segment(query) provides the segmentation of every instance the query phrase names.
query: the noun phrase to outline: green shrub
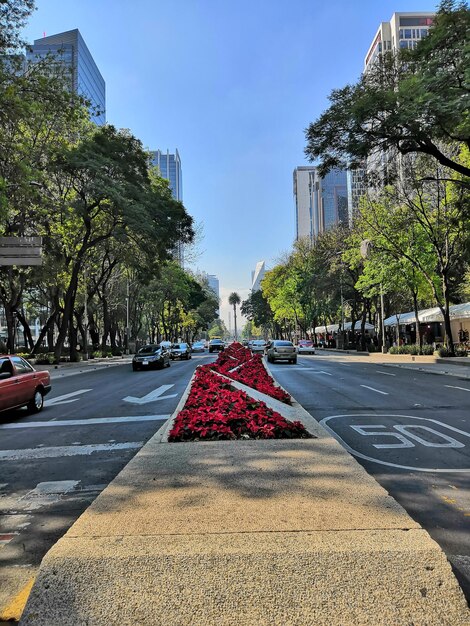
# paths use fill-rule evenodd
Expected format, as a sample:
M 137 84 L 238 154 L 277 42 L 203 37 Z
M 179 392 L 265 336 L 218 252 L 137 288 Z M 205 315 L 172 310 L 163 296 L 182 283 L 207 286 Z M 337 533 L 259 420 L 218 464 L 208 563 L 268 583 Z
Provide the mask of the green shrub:
M 398 347 L 396 346 L 391 346 L 389 349 L 389 354 L 393 354 L 394 355 L 399 353 L 398 351 Z
M 443 358 L 451 356 L 450 350 L 446 347 L 444 346 L 440 346 L 437 351 L 439 357 Z
M 370 343 L 367 347 L 368 352 L 371 353 L 375 353 L 377 351 L 376 346 L 372 343 Z
M 36 357 L 36 364 L 40 365 L 44 365 L 53 364 L 54 360 L 54 354 L 52 353 L 48 353 L 44 354 L 41 354 Z
M 461 357 L 466 357 L 467 355 L 467 350 L 464 348 L 456 348 L 455 353 L 456 356 Z
M 421 347 L 421 354 L 424 355 L 433 355 L 434 353 L 434 346 L 431 344 L 423 344 Z

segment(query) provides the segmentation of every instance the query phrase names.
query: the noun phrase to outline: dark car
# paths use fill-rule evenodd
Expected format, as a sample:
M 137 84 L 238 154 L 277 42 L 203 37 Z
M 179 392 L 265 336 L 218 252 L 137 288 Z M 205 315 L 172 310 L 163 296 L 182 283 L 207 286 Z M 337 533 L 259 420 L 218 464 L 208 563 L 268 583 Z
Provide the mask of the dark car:
M 12 355 L 2 355 L 0 358 L 0 412 L 25 406 L 32 412 L 38 412 L 42 410 L 44 403 L 44 396 L 51 390 L 50 377 L 49 372 L 45 371 L 37 371 L 24 359 L 18 356 Z
M 211 339 L 209 343 L 209 353 L 215 352 L 219 352 L 224 350 L 225 346 L 224 342 L 220 339 Z
M 273 363 L 278 360 L 286 360 L 290 363 L 297 363 L 297 352 L 295 347 L 291 341 L 281 340 L 274 340 L 269 342 L 266 349 L 266 354 L 268 362 Z
M 170 356 L 169 352 L 165 347 L 158 344 L 149 344 L 144 346 L 143 346 L 133 358 L 132 363 L 133 372 L 142 369 L 157 368 L 161 369 L 166 366 L 170 367 Z
M 191 359 L 191 349 L 188 343 L 181 343 L 179 344 L 172 344 L 170 351 L 170 358 L 173 359 L 187 359 L 185 360 Z

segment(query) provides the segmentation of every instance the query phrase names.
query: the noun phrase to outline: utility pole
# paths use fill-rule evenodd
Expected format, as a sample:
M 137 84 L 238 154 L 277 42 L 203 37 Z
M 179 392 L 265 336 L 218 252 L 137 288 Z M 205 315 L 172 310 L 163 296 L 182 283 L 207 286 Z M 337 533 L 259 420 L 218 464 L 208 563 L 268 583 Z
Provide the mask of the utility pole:
M 126 306 L 126 343 L 125 350 L 126 354 L 129 354 L 129 279 L 127 276 L 127 285 Z
M 382 352 L 384 355 L 387 351 L 387 349 L 385 343 L 385 336 L 384 315 L 384 301 L 383 286 L 381 282 L 380 284 L 380 288 L 381 308 L 381 324 L 382 346 Z
M 84 351 L 83 358 L 86 362 L 89 356 L 88 353 L 88 313 L 87 309 L 88 305 L 87 290 L 87 270 L 85 266 L 84 271 L 84 287 L 85 291 L 84 302 Z

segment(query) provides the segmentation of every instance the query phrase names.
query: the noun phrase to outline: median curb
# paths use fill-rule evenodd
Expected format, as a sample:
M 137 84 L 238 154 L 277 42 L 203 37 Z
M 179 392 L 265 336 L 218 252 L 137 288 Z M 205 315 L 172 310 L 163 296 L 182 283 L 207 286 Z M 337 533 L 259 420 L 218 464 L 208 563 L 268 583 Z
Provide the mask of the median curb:
M 64 626 L 80 624 L 161 626 L 251 626 L 279 624 L 345 626 L 349 624 L 380 626 L 470 626 L 470 616 L 465 599 L 441 549 L 384 489 L 337 442 L 318 427 L 319 437 L 312 439 L 163 443 L 161 429 L 138 453 L 45 557 L 21 621 L 23 625 Z

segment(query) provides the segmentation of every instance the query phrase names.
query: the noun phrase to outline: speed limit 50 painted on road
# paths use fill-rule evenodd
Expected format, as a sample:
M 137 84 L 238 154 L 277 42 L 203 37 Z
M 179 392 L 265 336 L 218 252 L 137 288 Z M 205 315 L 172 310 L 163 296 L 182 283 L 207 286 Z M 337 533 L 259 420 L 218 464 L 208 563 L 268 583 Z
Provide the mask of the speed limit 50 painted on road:
M 335 415 L 324 418 L 320 422 L 350 453 L 357 457 L 373 462 L 392 467 L 423 472 L 470 472 L 470 432 L 458 428 L 435 419 L 402 415 L 352 414 L 354 415 Z

